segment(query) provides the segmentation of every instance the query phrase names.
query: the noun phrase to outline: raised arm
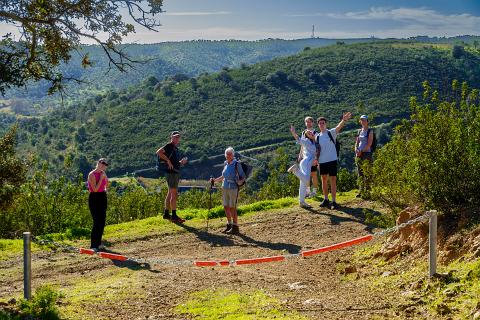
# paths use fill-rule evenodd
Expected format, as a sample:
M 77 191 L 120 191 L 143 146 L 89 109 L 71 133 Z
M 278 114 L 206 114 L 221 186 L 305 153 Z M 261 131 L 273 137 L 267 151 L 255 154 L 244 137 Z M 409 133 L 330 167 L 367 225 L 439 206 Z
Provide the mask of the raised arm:
M 292 124 L 290 127 L 290 131 L 295 140 L 297 140 L 298 142 L 299 138 L 299 137 L 295 130 L 295 128 Z
M 347 112 L 343 113 L 342 119 L 336 127 L 335 129 L 337 134 L 342 130 L 347 120 L 348 121 L 350 119 L 352 115 L 351 112 Z

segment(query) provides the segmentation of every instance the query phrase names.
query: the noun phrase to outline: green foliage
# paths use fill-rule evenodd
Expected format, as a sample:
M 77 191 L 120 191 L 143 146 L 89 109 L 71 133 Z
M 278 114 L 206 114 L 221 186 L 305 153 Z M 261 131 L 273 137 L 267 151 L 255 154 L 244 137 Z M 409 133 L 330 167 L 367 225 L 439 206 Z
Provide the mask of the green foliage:
M 230 291 L 223 289 L 213 291 L 205 290 L 191 294 L 189 300 L 175 308 L 176 312 L 182 315 L 189 315 L 196 318 L 216 320 L 217 319 L 227 319 L 231 320 L 236 319 L 248 320 L 252 319 L 295 319 L 299 320 L 305 318 L 295 313 L 282 311 L 280 302 L 274 298 L 261 291 L 245 292 Z
M 260 199 L 275 199 L 287 197 L 294 197 L 298 192 L 299 184 L 299 180 L 295 175 L 287 173 L 287 170 L 292 163 L 291 158 L 286 152 L 286 148 L 278 148 L 275 152 L 271 160 L 268 164 L 269 175 L 266 182 L 263 185 L 258 193 L 257 197 Z
M 425 94 L 423 103 L 418 102 L 415 98 L 410 99 L 412 112 L 411 121 L 405 121 L 397 128 L 392 140 L 377 152 L 374 164 L 375 191 L 381 198 L 394 207 L 403 207 L 410 204 L 423 203 L 428 207 L 435 208 L 444 211 L 451 211 L 458 207 L 480 205 L 480 197 L 478 191 L 480 187 L 480 164 L 478 160 L 480 156 L 480 118 L 479 89 L 470 90 L 465 82 L 460 88 L 458 81 L 452 81 L 452 94 L 444 101 L 440 101 L 436 91 L 432 92 L 429 83 L 424 83 Z
M 341 168 L 338 170 L 337 177 L 337 191 L 342 192 L 350 191 L 357 188 L 357 177 L 355 172 L 351 172 L 347 169 L 345 168 Z
M 154 16 L 157 13 L 161 12 L 162 0 L 149 0 L 146 7 L 138 5 L 141 1 L 137 0 L 129 1 L 124 0 L 118 1 L 90 1 L 50 0 L 45 1 L 1 2 L 0 7 L 0 23 L 12 26 L 16 26 L 21 34 L 21 41 L 14 41 L 14 36 L 10 33 L 5 34 L 0 42 L 0 93 L 4 94 L 5 90 L 13 86 L 25 85 L 30 80 L 37 81 L 44 79 L 51 83 L 50 93 L 61 90 L 65 76 L 58 70 L 58 66 L 70 60 L 74 49 L 79 47 L 81 37 L 87 37 L 97 42 L 106 53 L 111 64 L 122 72 L 134 62 L 120 48 L 114 47 L 122 43 L 122 38 L 135 31 L 134 26 L 123 21 L 120 12 L 121 7 L 129 7 L 129 15 L 137 24 L 152 29 L 159 25 Z M 79 61 L 82 68 L 92 65 L 88 53 L 80 56 Z M 105 37 L 99 38 L 98 34 L 100 30 Z
M 60 319 L 59 312 L 56 306 L 56 302 L 63 296 L 57 292 L 49 286 L 42 286 L 37 288 L 34 295 L 31 300 L 21 300 L 19 304 L 19 309 L 22 315 L 22 319 L 29 315 L 35 319 L 50 320 L 55 320 Z
M 18 159 L 15 151 L 16 143 L 16 136 L 17 126 L 13 126 L 4 136 L 0 138 L 0 210 L 1 212 L 0 217 L 2 217 L 4 212 L 11 204 L 14 200 L 14 196 L 19 192 L 19 188 L 25 179 L 25 175 L 27 170 L 27 165 L 26 161 Z
M 418 80 L 426 80 L 438 87 L 453 79 L 471 79 L 473 85 L 480 84 L 480 63 L 473 53 L 454 60 L 449 51 L 412 42 L 391 41 L 378 43 L 335 46 L 309 50 L 290 57 L 280 58 L 239 69 L 222 70 L 219 74 L 203 75 L 193 81 L 162 80 L 155 85 L 160 91 L 145 83 L 116 91 L 116 95 L 102 92 L 96 102 L 94 97 L 81 104 L 57 110 L 43 119 L 31 118 L 22 120 L 19 132 L 22 150 L 32 150 L 51 164 L 52 172 L 59 172 L 63 165 L 60 155 L 71 155 L 71 166 L 85 174 L 90 170 L 88 164 L 100 156 L 107 156 L 111 161 L 110 172 L 114 175 L 154 166 L 154 151 L 168 141 L 169 132 L 178 128 L 185 134 L 179 148 L 189 150 L 191 159 L 221 154 L 229 144 L 238 150 L 274 144 L 291 139 L 288 130 L 290 122 L 300 127 L 305 115 L 319 116 L 325 114 L 332 126 L 336 124 L 343 111 L 350 110 L 357 114 L 357 103 L 363 102 L 363 113 L 376 113 L 379 124 L 405 117 L 409 111 L 406 96 L 419 96 Z M 354 142 L 345 132 L 339 136 L 343 146 L 341 165 L 353 170 L 352 146 Z M 344 131 L 354 130 L 358 125 L 350 121 Z M 374 68 L 369 63 L 373 58 L 375 62 Z

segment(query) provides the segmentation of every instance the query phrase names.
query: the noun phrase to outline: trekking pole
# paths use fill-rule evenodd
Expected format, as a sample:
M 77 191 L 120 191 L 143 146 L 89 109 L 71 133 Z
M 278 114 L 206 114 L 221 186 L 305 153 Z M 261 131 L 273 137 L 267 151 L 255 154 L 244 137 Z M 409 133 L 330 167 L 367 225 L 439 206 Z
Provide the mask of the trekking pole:
M 213 177 L 214 176 L 210 176 L 210 180 L 209 197 L 209 203 L 207 215 L 207 231 L 208 233 L 209 225 L 209 221 L 212 204 L 212 192 L 214 184 Z

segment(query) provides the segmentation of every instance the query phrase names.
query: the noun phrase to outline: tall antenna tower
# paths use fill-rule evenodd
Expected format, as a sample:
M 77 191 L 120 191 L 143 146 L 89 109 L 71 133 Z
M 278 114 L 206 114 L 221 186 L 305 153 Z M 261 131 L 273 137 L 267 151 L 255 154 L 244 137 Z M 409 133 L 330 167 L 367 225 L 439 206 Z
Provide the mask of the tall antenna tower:
M 314 25 L 312 25 L 312 29 L 311 38 L 315 38 L 315 29 Z

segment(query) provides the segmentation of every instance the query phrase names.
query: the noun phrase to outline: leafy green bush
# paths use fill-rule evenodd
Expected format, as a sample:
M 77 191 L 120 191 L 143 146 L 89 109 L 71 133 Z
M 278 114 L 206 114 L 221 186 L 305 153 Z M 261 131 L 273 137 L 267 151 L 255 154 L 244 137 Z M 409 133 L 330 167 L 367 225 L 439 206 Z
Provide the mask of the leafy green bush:
M 344 168 L 340 168 L 337 175 L 337 190 L 341 192 L 344 192 L 352 190 L 357 188 L 357 177 L 355 172 L 350 172 L 348 169 Z
M 34 319 L 51 320 L 55 320 L 60 319 L 59 313 L 56 304 L 57 300 L 62 296 L 49 286 L 43 286 L 36 289 L 35 294 L 31 300 L 21 300 L 19 304 L 19 309 L 22 315 L 22 318 L 29 316 L 33 317 Z
M 392 141 L 379 150 L 374 163 L 374 192 L 393 207 L 402 207 L 416 203 L 423 203 L 428 207 L 450 212 L 461 206 L 480 205 L 480 178 L 480 122 L 479 89 L 470 90 L 465 82 L 461 87 L 455 79 L 452 84 L 452 94 L 443 101 L 439 101 L 438 92 L 432 90 L 427 82 L 423 83 L 424 88 L 423 103 L 419 103 L 416 98 L 412 98 L 410 102 L 412 111 L 411 121 L 405 121 L 397 128 Z
M 299 186 L 299 179 L 292 174 L 287 173 L 287 169 L 291 164 L 290 158 L 286 152 L 285 148 L 282 147 L 276 150 L 271 160 L 268 165 L 269 176 L 257 194 L 257 199 L 275 199 L 287 197 L 294 197 L 297 195 Z

